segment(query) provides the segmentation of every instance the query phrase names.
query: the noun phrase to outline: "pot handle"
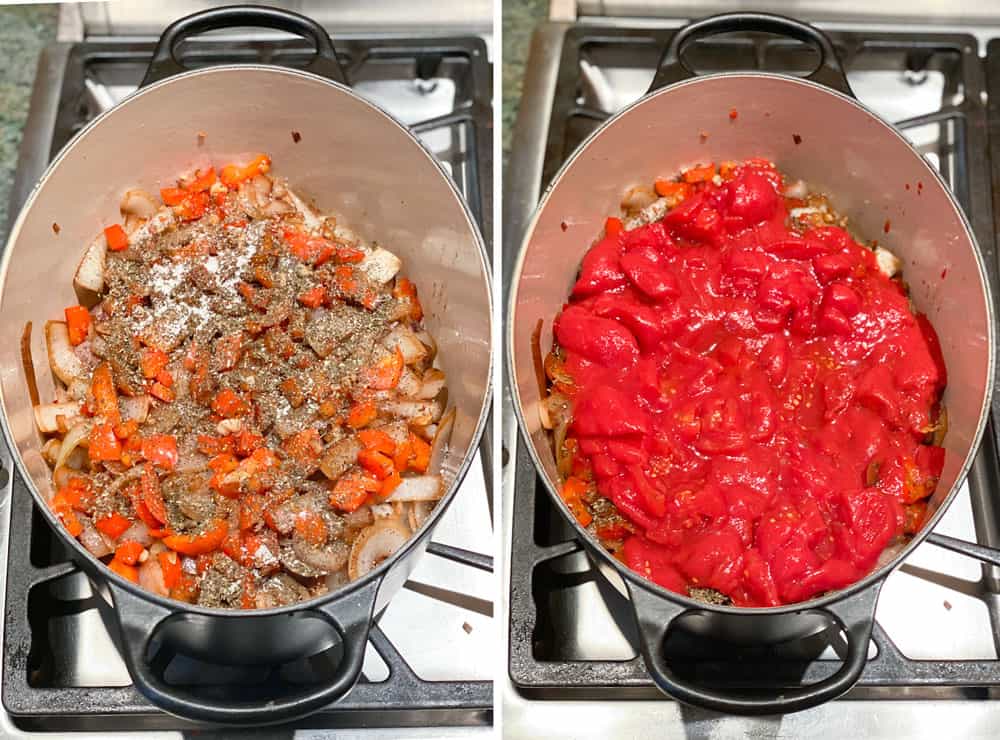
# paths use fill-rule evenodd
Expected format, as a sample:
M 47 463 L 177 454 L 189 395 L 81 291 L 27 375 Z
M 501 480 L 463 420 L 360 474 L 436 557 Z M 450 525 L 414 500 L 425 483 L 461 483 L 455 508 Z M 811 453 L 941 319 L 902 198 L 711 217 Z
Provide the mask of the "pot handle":
M 319 23 L 303 15 L 274 7 L 250 6 L 229 6 L 209 9 L 186 16 L 176 21 L 165 29 L 156 46 L 150 63 L 140 88 L 185 71 L 175 55 L 176 46 L 186 37 L 214 30 L 247 26 L 280 30 L 295 34 L 311 41 L 316 49 L 315 57 L 303 68 L 307 71 L 345 85 L 347 81 L 329 35 Z
M 868 648 L 878 596 L 882 584 L 881 579 L 864 590 L 844 600 L 814 611 L 832 619 L 847 635 L 848 651 L 842 665 L 835 673 L 819 682 L 797 688 L 781 690 L 773 696 L 700 686 L 694 684 L 672 672 L 663 650 L 665 640 L 675 619 L 689 609 L 662 598 L 645 587 L 628 582 L 628 589 L 636 614 L 643 658 L 651 677 L 660 689 L 673 698 L 691 705 L 724 713 L 743 715 L 763 715 L 787 713 L 807 709 L 834 699 L 849 690 L 859 679 L 866 665 Z
M 165 682 L 160 672 L 150 664 L 147 655 L 149 645 L 160 626 L 175 612 L 150 600 L 135 595 L 112 582 L 110 586 L 122 635 L 123 657 L 137 690 L 154 705 L 176 716 L 192 721 L 231 725 L 263 725 L 290 721 L 305 716 L 346 695 L 354 686 L 361 675 L 368 638 L 381 577 L 329 603 L 304 608 L 291 614 L 292 618 L 310 617 L 322 619 L 339 633 L 343 647 L 342 658 L 328 683 L 303 686 L 302 692 L 274 700 L 250 702 L 228 699 L 204 699 Z M 248 613 L 244 618 L 255 618 Z
M 698 76 L 684 62 L 682 56 L 686 45 L 696 38 L 730 32 L 763 32 L 789 37 L 813 46 L 818 50 L 820 57 L 819 65 L 806 78 L 845 94 L 854 97 L 845 73 L 832 43 L 827 35 L 812 25 L 787 17 L 773 14 L 754 12 L 733 12 L 708 17 L 688 24 L 675 33 L 659 62 L 655 76 L 648 92 L 652 92 L 668 85 Z

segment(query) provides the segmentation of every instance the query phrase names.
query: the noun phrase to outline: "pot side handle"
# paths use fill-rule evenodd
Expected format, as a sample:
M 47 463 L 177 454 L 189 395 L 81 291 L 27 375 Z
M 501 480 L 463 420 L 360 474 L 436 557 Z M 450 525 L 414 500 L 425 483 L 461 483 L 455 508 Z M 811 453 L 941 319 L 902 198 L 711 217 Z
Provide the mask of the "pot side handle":
M 846 633 L 848 645 L 847 655 L 839 669 L 828 677 L 816 683 L 796 688 L 777 690 L 774 696 L 701 686 L 679 676 L 672 671 L 664 653 L 664 643 L 674 620 L 689 609 L 666 600 L 645 588 L 628 582 L 629 593 L 635 610 L 643 658 L 650 675 L 659 688 L 674 699 L 693 706 L 730 714 L 753 716 L 788 713 L 808 709 L 836 698 L 851 688 L 859 679 L 865 667 L 878 596 L 882 584 L 881 579 L 862 591 L 844 600 L 815 611 L 833 620 Z
M 853 98 L 854 96 L 833 45 L 828 36 L 812 25 L 787 17 L 773 14 L 754 12 L 733 12 L 708 17 L 688 24 L 675 33 L 660 60 L 649 93 L 668 85 L 698 76 L 683 62 L 683 53 L 686 46 L 696 38 L 731 32 L 758 32 L 790 37 L 816 48 L 820 56 L 819 66 L 805 78 L 824 85 Z
M 175 55 L 177 46 L 187 37 L 215 30 L 243 27 L 258 27 L 285 31 L 302 37 L 312 42 L 316 50 L 314 57 L 303 69 L 336 82 L 346 85 L 347 81 L 329 35 L 319 23 L 303 15 L 274 7 L 248 6 L 230 6 L 209 9 L 186 16 L 176 21 L 165 29 L 155 48 L 152 59 L 139 88 L 186 71 Z
M 306 607 L 291 614 L 291 618 L 309 617 L 322 619 L 340 634 L 343 648 L 342 657 L 332 677 L 325 682 L 300 686 L 302 691 L 275 700 L 247 702 L 229 699 L 206 699 L 187 692 L 184 688 L 166 683 L 159 671 L 150 665 L 147 654 L 150 643 L 159 628 L 174 612 L 149 600 L 134 595 L 113 582 L 109 583 L 122 636 L 124 661 L 137 690 L 158 708 L 187 720 L 217 724 L 252 726 L 281 723 L 301 718 L 345 696 L 354 686 L 361 675 L 368 637 L 381 578 L 377 578 L 344 596 L 329 603 Z

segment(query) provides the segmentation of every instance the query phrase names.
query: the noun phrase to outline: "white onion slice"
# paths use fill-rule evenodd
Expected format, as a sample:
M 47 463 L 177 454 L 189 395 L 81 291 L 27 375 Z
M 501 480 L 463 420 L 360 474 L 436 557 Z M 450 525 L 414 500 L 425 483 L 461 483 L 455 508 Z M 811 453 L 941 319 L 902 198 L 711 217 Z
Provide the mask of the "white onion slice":
M 138 574 L 139 584 L 142 588 L 162 596 L 169 596 L 169 591 L 166 586 L 161 565 L 158 557 L 149 557 L 139 568 Z
M 412 531 L 415 532 L 423 525 L 433 508 L 433 503 L 425 501 L 417 501 L 412 503 L 411 507 L 408 514 L 408 523 Z
M 444 373 L 440 370 L 436 368 L 430 368 L 425 372 L 420 390 L 414 397 L 418 399 L 429 400 L 437 397 L 445 385 L 446 378 Z
M 393 519 L 380 521 L 360 532 L 352 547 L 348 564 L 348 574 L 351 580 L 355 580 L 371 571 L 402 547 L 410 536 L 409 530 L 399 521 Z
M 88 517 L 82 516 L 77 516 L 83 528 L 78 538 L 80 542 L 90 553 L 99 558 L 111 553 L 113 549 L 109 541 L 93 524 Z
M 151 400 L 148 395 L 141 395 L 132 397 L 122 397 L 119 403 L 122 417 L 125 420 L 134 420 L 140 423 L 145 421 L 150 410 Z
M 444 415 L 439 423 L 431 444 L 431 450 L 428 470 L 440 473 L 442 471 L 445 457 L 453 430 L 456 414 L 455 408 L 452 408 Z
M 80 419 L 80 408 L 78 403 L 72 402 L 58 403 L 40 404 L 34 407 L 34 413 L 37 429 L 43 433 L 51 433 L 61 431 L 58 417 L 63 416 L 63 429 L 71 427 Z
M 82 444 L 86 447 L 85 443 L 89 440 L 90 428 L 90 423 L 82 421 L 68 431 L 66 435 L 63 439 L 62 444 L 55 462 L 55 467 L 58 468 L 64 465 L 73 451 Z
M 101 233 L 88 245 L 78 266 L 74 278 L 74 284 L 78 289 L 99 293 L 104 286 L 107 246 L 105 235 Z
M 428 356 L 428 349 L 420 340 L 415 333 L 405 326 L 396 325 L 382 341 L 382 345 L 387 349 L 392 350 L 398 348 L 403 356 L 403 360 L 406 365 L 412 365 Z
M 384 285 L 395 277 L 402 265 L 401 260 L 394 254 L 380 247 L 376 247 L 364 257 L 358 266 L 367 276 L 371 282 L 377 285 Z
M 385 401 L 382 405 L 382 410 L 386 412 L 409 420 L 411 424 L 418 426 L 425 426 L 438 420 L 441 416 L 442 411 L 441 404 L 436 401 L 406 400 Z
M 316 231 L 322 227 L 324 219 L 308 204 L 291 189 L 287 188 L 284 193 L 285 196 L 290 203 L 301 215 L 306 229 L 310 231 Z
M 120 202 L 120 211 L 123 217 L 129 215 L 144 219 L 148 219 L 154 216 L 159 208 L 158 204 L 150 194 L 141 189 L 129 189 L 123 196 Z
M 70 344 L 67 326 L 65 322 L 57 321 L 48 321 L 45 326 L 45 332 L 49 362 L 53 372 L 59 379 L 68 386 L 75 380 L 82 377 L 84 373 L 83 365 Z
M 393 502 L 433 501 L 439 500 L 443 494 L 442 481 L 440 475 L 424 475 L 420 476 L 403 478 L 401 482 L 392 492 L 386 501 Z

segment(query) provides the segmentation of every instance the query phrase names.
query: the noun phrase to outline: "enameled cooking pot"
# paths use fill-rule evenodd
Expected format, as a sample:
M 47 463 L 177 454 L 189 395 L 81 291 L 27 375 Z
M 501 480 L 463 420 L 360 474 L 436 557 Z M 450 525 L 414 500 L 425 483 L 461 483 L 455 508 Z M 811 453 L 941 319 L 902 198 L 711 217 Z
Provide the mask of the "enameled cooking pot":
M 965 216 L 939 175 L 896 129 L 854 99 L 830 40 L 815 28 L 780 16 L 736 12 L 695 22 L 676 33 L 663 57 L 649 93 L 598 128 L 565 163 L 545 193 L 524 238 L 511 286 L 507 340 L 511 382 L 521 434 L 557 508 L 574 528 L 598 570 L 617 591 L 631 598 L 647 668 L 660 689 L 681 701 L 721 711 L 756 714 L 797 711 L 837 697 L 856 683 L 864 668 L 878 594 L 887 576 L 932 530 L 959 489 L 971 465 L 986 424 L 994 380 L 995 334 L 991 290 L 980 250 Z M 616 213 L 625 191 L 697 163 L 744 159 L 761 156 L 775 162 L 779 169 L 829 195 L 836 210 L 847 216 L 858 235 L 872 235 L 901 258 L 915 308 L 927 314 L 940 336 L 949 378 L 944 400 L 949 416 L 945 467 L 923 528 L 907 543 L 884 554 L 876 571 L 849 587 L 805 602 L 771 608 L 742 608 L 708 605 L 658 587 L 613 558 L 578 524 L 558 495 L 559 480 L 549 437 L 541 425 L 537 409 L 540 398 L 530 339 L 539 319 L 546 321 L 540 342 L 544 352 L 552 343 L 551 324 L 569 294 L 583 255 L 602 230 L 605 216 Z M 672 670 L 662 645 L 683 614 L 683 629 L 736 644 L 768 644 L 801 638 L 836 623 L 846 634 L 849 649 L 839 670 L 817 683 L 773 693 L 715 689 L 696 684 Z M 817 48 L 821 63 L 807 78 L 756 72 L 694 75 L 680 58 L 686 45 L 696 37 L 732 31 L 768 32 L 794 38 Z
M 109 585 L 122 635 L 125 662 L 137 688 L 156 706 L 185 718 L 210 722 L 256 724 L 284 721 L 310 713 L 345 695 L 359 678 L 371 622 L 407 578 L 463 478 L 483 430 L 489 399 L 491 298 L 485 247 L 470 212 L 449 176 L 407 128 L 348 88 L 328 34 L 317 23 L 297 14 L 258 6 L 211 9 L 178 21 L 163 33 L 141 89 L 83 129 L 57 156 L 30 195 L 14 225 L 0 267 L 0 312 L 5 341 L 0 348 L 3 429 L 39 509 L 94 582 Z M 45 504 L 53 493 L 18 352 L 18 339 L 26 323 L 61 317 L 63 308 L 76 302 L 71 280 L 84 248 L 106 224 L 119 221 L 119 198 L 126 188 L 139 187 L 153 192 L 200 166 L 241 161 L 258 152 L 270 154 L 276 170 L 301 193 L 369 239 L 385 245 L 403 259 L 405 273 L 420 287 L 427 329 L 436 340 L 456 418 L 443 469 L 447 492 L 423 526 L 399 551 L 366 576 L 324 597 L 287 607 L 244 612 L 199 607 L 155 596 L 110 571 L 68 534 Z M 241 699 L 239 687 L 218 687 L 209 698 L 167 683 L 146 652 L 154 637 L 175 652 L 224 665 L 276 665 L 342 644 L 342 656 L 331 678 L 255 702 Z M 312 41 L 317 53 L 303 71 L 261 65 L 230 65 L 184 72 L 175 58 L 175 47 L 187 36 L 221 28 L 255 26 L 286 30 Z M 52 381 L 44 363 L 37 363 L 42 400 L 52 397 Z M 46 357 L 40 331 L 31 342 L 35 357 Z

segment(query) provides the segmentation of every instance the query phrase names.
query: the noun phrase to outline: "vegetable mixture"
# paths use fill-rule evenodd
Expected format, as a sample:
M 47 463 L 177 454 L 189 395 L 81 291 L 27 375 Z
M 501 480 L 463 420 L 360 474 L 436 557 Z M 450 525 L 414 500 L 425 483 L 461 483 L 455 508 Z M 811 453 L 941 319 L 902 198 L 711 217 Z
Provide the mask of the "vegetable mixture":
M 401 260 L 383 247 L 367 244 L 331 217 L 322 216 L 270 172 L 270 158 L 260 154 L 247 164 L 204 169 L 159 192 L 162 205 L 144 191 L 130 190 L 121 201 L 123 223 L 110 225 L 87 249 L 73 281 L 83 304 L 65 308 L 65 321 L 49 321 L 45 328 L 50 364 L 59 384 L 55 402 L 35 406 L 37 428 L 49 437 L 42 451 L 53 468 L 55 494 L 49 504 L 68 531 L 116 573 L 159 595 L 211 607 L 270 608 L 313 598 L 365 574 L 398 549 L 422 523 L 443 492 L 438 467 L 454 413 L 444 414 L 445 376 L 432 365 L 436 345 L 422 327 L 422 310 L 414 284 L 398 274 Z
M 760 607 L 798 602 L 854 583 L 873 569 L 884 550 L 920 529 L 943 466 L 944 413 L 939 403 L 947 377 L 936 334 L 925 316 L 914 313 L 899 273 L 899 261 L 885 249 L 859 244 L 825 201 L 800 182 L 789 184 L 768 160 L 687 169 L 678 180 L 655 182 L 655 195 L 628 194 L 628 219 L 607 218 L 604 236 L 587 252 L 570 298 L 554 324 L 555 344 L 543 363 L 551 392 L 542 407 L 542 422 L 553 431 L 564 501 L 582 524 L 627 566 L 667 589 L 711 602 Z

